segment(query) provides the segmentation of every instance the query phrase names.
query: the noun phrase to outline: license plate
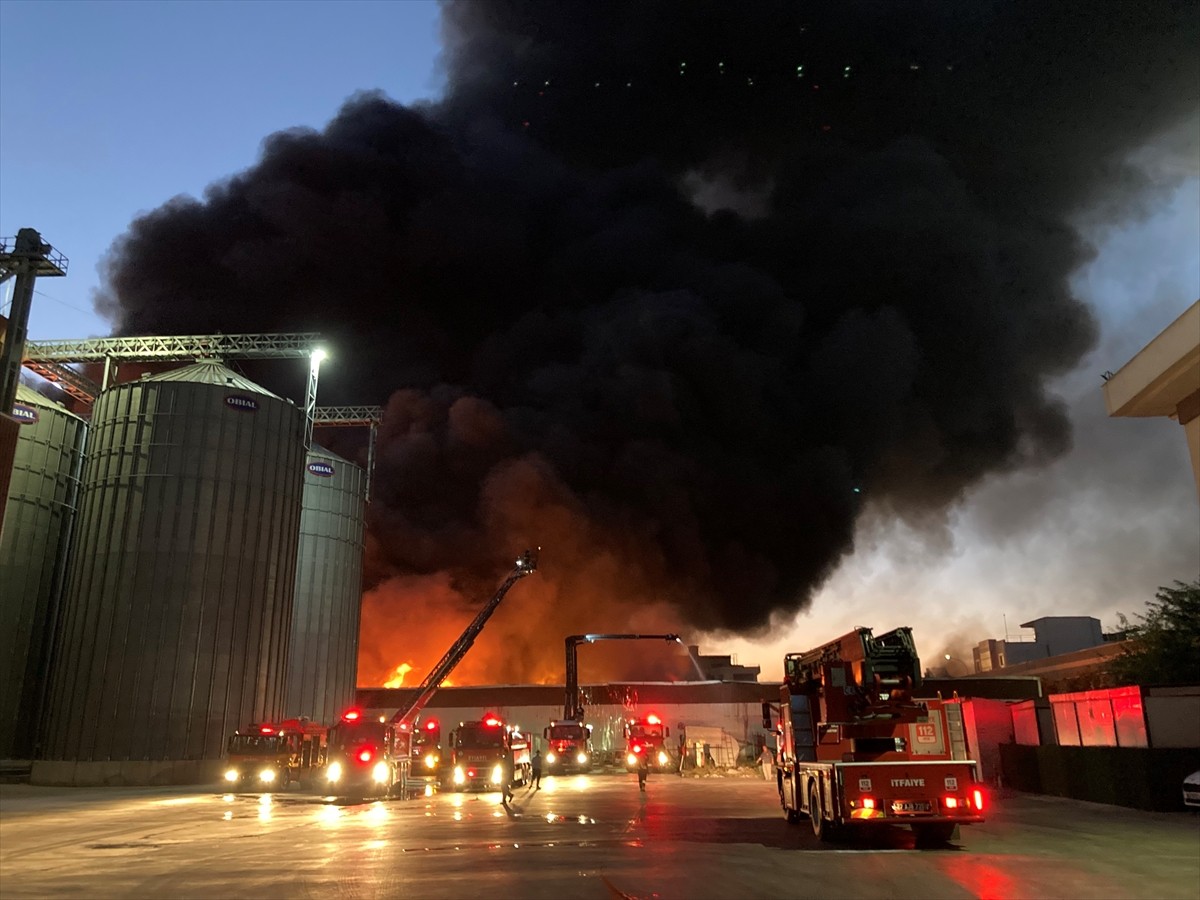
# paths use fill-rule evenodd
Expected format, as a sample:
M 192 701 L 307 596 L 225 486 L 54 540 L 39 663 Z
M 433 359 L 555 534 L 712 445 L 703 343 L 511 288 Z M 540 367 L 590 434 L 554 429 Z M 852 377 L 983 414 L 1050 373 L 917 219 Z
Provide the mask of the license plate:
M 906 813 L 931 812 L 931 804 L 927 801 L 893 801 L 891 810 L 895 813 Z

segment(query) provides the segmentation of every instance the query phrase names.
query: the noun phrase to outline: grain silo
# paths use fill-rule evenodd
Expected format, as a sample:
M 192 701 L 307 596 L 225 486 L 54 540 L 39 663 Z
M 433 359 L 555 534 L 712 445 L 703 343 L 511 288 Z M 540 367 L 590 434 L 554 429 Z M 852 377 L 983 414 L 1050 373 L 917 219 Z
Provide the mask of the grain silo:
M 0 759 L 29 759 L 33 756 L 52 627 L 62 589 L 72 520 L 75 514 L 88 422 L 24 385 L 18 385 L 13 415 L 20 424 L 5 514 L 5 525 L 0 534 Z
M 308 455 L 305 469 L 294 608 L 289 658 L 287 705 L 288 715 L 303 715 L 321 723 L 332 724 L 355 700 L 364 541 L 365 470 L 315 445 Z
M 61 769 L 34 767 L 34 781 L 114 782 L 185 781 L 207 777 L 229 734 L 248 723 L 277 718 L 283 709 L 304 459 L 304 416 L 302 410 L 215 362 L 204 362 L 108 388 L 96 401 L 50 692 L 44 759 L 83 761 Z

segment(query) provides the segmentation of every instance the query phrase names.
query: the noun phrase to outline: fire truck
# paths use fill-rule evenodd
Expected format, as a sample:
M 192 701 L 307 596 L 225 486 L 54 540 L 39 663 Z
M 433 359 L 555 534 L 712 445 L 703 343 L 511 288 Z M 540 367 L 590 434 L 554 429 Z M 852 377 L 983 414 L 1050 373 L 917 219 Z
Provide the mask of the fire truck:
M 986 799 L 975 761 L 968 758 L 961 705 L 957 699 L 913 699 L 920 682 L 920 665 L 910 627 L 902 627 L 876 637 L 869 628 L 861 628 L 808 652 L 786 654 L 777 728 L 777 784 L 781 805 L 789 823 L 808 819 L 818 839 L 829 841 L 850 830 L 882 825 L 910 825 L 920 846 L 941 845 L 952 837 L 956 826 L 983 822 Z M 764 727 L 771 729 L 771 704 L 763 704 Z
M 513 786 L 528 784 L 531 767 L 528 737 L 515 726 L 509 726 L 495 714 L 488 713 L 479 721 L 463 722 L 452 732 L 450 741 L 452 784 L 457 789 L 499 789 L 509 794 Z
M 642 759 L 646 759 L 648 768 L 661 771 L 670 768 L 670 756 L 666 748 L 665 740 L 671 732 L 656 713 L 650 713 L 643 716 L 629 719 L 625 725 L 626 747 L 626 767 L 631 771 L 638 768 Z
M 391 794 L 395 789 L 403 793 L 412 774 L 415 759 L 423 769 L 426 759 L 432 754 L 427 744 L 422 744 L 431 728 L 421 728 L 419 716 L 428 702 L 473 644 L 489 618 L 512 586 L 519 580 L 537 571 L 538 554 L 534 551 L 527 551 L 515 561 L 514 567 L 495 593 L 419 686 L 415 697 L 389 719 L 381 715 L 376 722 L 363 715 L 362 710 L 349 710 L 330 732 L 328 763 L 325 770 L 328 790 L 340 796 L 365 797 Z M 435 763 L 442 766 L 440 749 Z M 436 730 L 440 741 L 440 725 Z
M 277 724 L 268 723 L 252 725 L 245 733 L 240 730 L 230 737 L 227 746 L 227 764 L 224 774 L 224 780 L 232 786 L 247 787 L 251 785 L 266 789 L 285 788 L 294 782 L 303 784 L 309 781 L 313 773 L 325 764 L 328 728 L 303 717 L 284 721 Z
M 592 726 L 578 721 L 555 721 L 543 730 L 543 735 L 547 743 L 547 751 L 544 757 L 547 771 L 551 774 L 573 771 L 580 772 L 588 772 L 592 768 L 593 750 L 591 740 Z
M 439 721 L 433 718 L 422 721 L 418 720 L 412 734 L 411 749 L 412 762 L 410 771 L 413 777 L 440 781 L 443 774 L 443 757 L 441 743 L 441 726 Z
M 408 743 L 398 738 L 397 731 L 384 716 L 373 718 L 355 708 L 344 713 L 340 721 L 330 729 L 328 740 L 328 763 L 325 769 L 326 791 L 336 796 L 354 800 L 388 796 L 404 787 L 410 761 Z
M 592 726 L 585 724 L 583 699 L 578 682 L 578 658 L 577 649 L 580 644 L 617 640 L 660 640 L 682 644 L 681 638 L 674 634 L 578 634 L 565 638 L 565 699 L 563 720 L 556 720 L 542 733 L 547 742 L 546 764 L 549 772 L 590 771 L 594 758 L 591 740 Z M 626 753 L 630 752 L 628 743 Z

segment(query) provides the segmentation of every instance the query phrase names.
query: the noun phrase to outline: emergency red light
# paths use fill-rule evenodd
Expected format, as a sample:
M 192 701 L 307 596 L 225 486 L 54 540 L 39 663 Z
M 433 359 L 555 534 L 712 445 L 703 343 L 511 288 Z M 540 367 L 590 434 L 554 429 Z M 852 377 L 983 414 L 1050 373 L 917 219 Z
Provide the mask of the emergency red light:
M 976 788 L 973 792 L 974 804 L 976 811 L 982 812 L 984 808 L 984 795 L 981 789 Z
M 373 755 L 371 748 L 363 748 L 358 752 L 357 757 L 360 761 L 365 763 L 370 761 Z
M 636 754 L 641 754 L 643 751 L 643 747 L 639 744 L 635 744 L 631 750 Z
M 646 720 L 648 724 L 656 725 L 662 723 L 658 716 L 654 714 L 648 715 Z
M 264 725 L 260 727 L 260 734 L 266 735 L 274 733 L 274 729 L 268 725 Z
M 953 797 L 945 797 L 943 801 L 944 807 L 948 809 L 956 809 L 958 806 L 958 802 L 957 798 Z
M 356 709 L 351 709 L 344 713 L 343 720 L 348 721 L 353 721 L 358 720 L 361 716 L 361 711 Z
M 438 722 L 435 720 L 430 720 L 425 726 L 428 731 L 435 731 L 438 727 Z
M 484 720 L 485 724 L 489 726 L 494 727 L 501 725 L 501 720 L 492 716 Z
M 864 809 L 871 810 L 875 809 L 876 804 L 874 799 L 869 797 L 864 797 L 862 800 L 862 804 Z

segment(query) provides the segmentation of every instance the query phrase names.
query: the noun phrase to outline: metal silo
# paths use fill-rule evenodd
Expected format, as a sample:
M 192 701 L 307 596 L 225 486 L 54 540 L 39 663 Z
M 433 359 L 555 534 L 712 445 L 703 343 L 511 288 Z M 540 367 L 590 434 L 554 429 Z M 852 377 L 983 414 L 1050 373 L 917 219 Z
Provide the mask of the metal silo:
M 50 693 L 45 755 L 46 760 L 125 761 L 122 765 L 73 767 L 75 781 L 184 781 L 206 776 L 210 769 L 196 761 L 220 758 L 227 736 L 247 722 L 274 719 L 282 715 L 302 485 L 304 417 L 302 410 L 215 362 L 205 362 L 106 389 L 96 402 Z
M 305 468 L 295 595 L 288 669 L 287 714 L 304 715 L 324 724 L 333 724 L 355 699 L 364 542 L 365 470 L 315 445 L 308 455 Z
M 62 590 L 71 526 L 74 517 L 88 426 L 86 421 L 27 387 L 19 384 L 12 414 L 20 424 L 0 543 L 0 759 L 32 759 L 53 622 Z

